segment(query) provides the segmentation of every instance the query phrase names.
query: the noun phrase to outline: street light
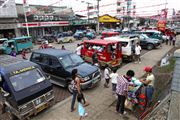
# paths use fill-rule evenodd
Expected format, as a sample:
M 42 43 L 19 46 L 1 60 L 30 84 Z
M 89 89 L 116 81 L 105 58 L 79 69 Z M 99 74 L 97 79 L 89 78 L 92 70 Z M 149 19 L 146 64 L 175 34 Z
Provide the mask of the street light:
M 99 35 L 99 25 L 100 27 L 99 22 L 99 2 L 102 0 L 97 0 L 97 32 Z

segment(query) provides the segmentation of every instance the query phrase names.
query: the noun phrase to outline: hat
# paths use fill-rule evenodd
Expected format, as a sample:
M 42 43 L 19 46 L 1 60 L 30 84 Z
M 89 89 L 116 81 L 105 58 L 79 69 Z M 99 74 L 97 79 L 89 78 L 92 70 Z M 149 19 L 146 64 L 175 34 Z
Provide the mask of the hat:
M 146 66 L 145 68 L 144 66 L 144 71 L 147 72 L 151 72 L 152 71 L 152 67 L 150 66 Z

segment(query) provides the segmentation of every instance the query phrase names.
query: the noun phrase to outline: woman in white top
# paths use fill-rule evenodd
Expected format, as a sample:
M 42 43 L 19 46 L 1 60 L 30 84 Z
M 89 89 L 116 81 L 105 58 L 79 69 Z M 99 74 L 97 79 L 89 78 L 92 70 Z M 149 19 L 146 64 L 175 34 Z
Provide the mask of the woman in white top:
M 135 63 L 139 62 L 140 64 L 141 62 L 141 57 L 140 59 L 141 51 L 141 47 L 138 42 L 135 47 L 135 51 L 136 61 Z
M 112 85 L 112 90 L 114 95 L 116 92 L 116 88 L 118 76 L 119 75 L 115 72 L 118 70 L 114 69 L 113 71 L 114 72 L 110 74 L 111 81 Z

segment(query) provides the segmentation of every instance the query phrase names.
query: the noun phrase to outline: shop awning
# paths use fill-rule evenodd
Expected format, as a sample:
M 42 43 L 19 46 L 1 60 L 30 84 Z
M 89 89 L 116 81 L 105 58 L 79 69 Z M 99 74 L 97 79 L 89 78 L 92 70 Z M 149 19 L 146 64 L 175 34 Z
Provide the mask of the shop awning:
M 99 22 L 106 23 L 118 23 L 122 21 L 116 18 L 106 14 L 107 15 L 100 16 L 99 18 Z

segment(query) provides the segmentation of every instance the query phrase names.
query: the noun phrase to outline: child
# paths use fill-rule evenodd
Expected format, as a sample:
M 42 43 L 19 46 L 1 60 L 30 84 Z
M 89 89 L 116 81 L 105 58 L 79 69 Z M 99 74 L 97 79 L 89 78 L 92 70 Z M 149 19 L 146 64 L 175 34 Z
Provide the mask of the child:
M 16 57 L 16 53 L 15 48 L 12 48 L 12 50 L 10 54 L 11 56 Z
M 110 76 L 110 71 L 107 64 L 105 66 L 104 74 L 105 82 L 104 86 L 105 88 L 109 88 L 109 84 Z
M 80 118 L 79 120 L 82 120 L 85 116 L 86 118 L 87 114 L 84 107 L 83 108 L 82 100 L 82 98 L 83 100 L 82 95 L 78 95 L 77 97 L 78 105 L 78 110 Z
M 113 71 L 114 72 L 110 74 L 110 76 L 112 84 L 112 89 L 114 95 L 116 92 L 116 88 L 118 76 L 119 75 L 115 72 L 118 70 L 114 69 Z

